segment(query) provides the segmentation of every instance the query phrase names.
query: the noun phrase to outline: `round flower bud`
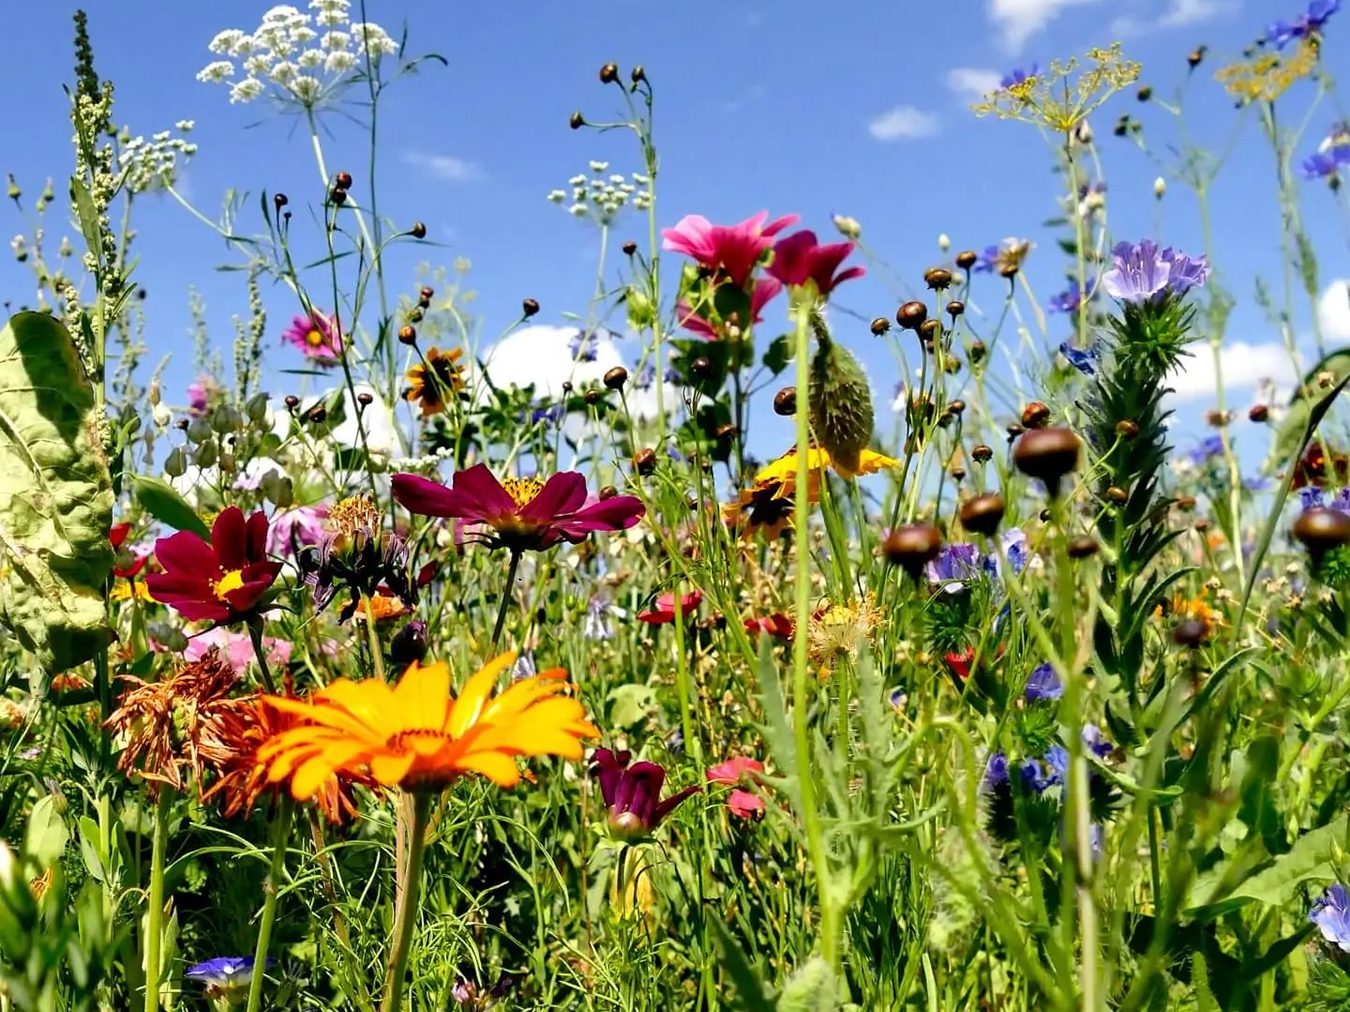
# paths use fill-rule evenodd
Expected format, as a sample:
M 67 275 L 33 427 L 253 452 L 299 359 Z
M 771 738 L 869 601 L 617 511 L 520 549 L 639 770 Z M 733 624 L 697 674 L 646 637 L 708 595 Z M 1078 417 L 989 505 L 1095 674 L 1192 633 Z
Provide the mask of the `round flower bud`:
M 1262 423 L 1268 420 L 1269 416 L 1269 409 L 1268 405 L 1262 404 L 1256 404 L 1251 407 L 1248 412 L 1248 417 L 1250 421 L 1257 423 Z
M 692 375 L 699 379 L 708 379 L 712 374 L 712 362 L 705 356 L 697 356 L 690 364 L 690 370 Z
M 1016 467 L 1026 475 L 1043 481 L 1052 497 L 1057 494 L 1060 479 L 1078 466 L 1080 451 L 1080 442 L 1077 436 L 1067 428 L 1043 428 L 1026 432 L 1018 441 L 1013 453 L 1013 460 Z
M 598 499 L 605 500 L 615 497 L 618 493 L 617 487 L 611 485 L 605 485 L 598 492 Z
M 1160 199 L 1165 195 L 1166 189 L 1166 181 L 1161 175 L 1155 178 L 1153 186 L 1153 191 L 1156 199 Z
M 1332 508 L 1315 508 L 1304 511 L 1293 524 L 1293 536 L 1316 558 L 1328 551 L 1350 543 L 1350 515 Z
M 951 244 L 950 237 L 945 233 L 941 233 L 938 238 L 938 245 L 940 250 L 945 253 L 949 250 Z
M 1067 555 L 1073 559 L 1080 559 L 1089 557 L 1097 553 L 1099 549 L 1098 542 L 1090 536 L 1082 535 L 1072 539 L 1067 546 Z
M 972 364 L 977 364 L 984 360 L 987 353 L 987 348 L 983 341 L 975 340 L 970 345 L 968 349 L 970 360 Z
M 616 63 L 607 63 L 600 68 L 599 77 L 600 81 L 607 84 L 617 82 L 619 77 L 619 71 Z
M 719 440 L 727 440 L 733 438 L 739 434 L 739 430 L 737 426 L 731 423 L 725 423 L 717 428 L 714 434 L 715 438 Z
M 1038 429 L 1043 427 L 1049 419 L 1051 414 L 1050 408 L 1041 401 L 1032 401 L 1023 408 L 1021 415 L 1021 423 L 1025 429 Z
M 422 286 L 419 292 L 419 299 L 428 302 L 434 297 L 434 289 L 429 286 Z
M 936 558 L 942 547 L 942 536 L 938 528 L 931 524 L 920 523 L 903 526 L 890 533 L 881 548 L 888 563 L 901 566 L 912 576 L 917 578 L 926 564 Z
M 964 468 L 958 465 L 952 467 L 950 470 L 950 474 L 955 481 L 959 483 L 965 478 L 966 472 Z
M 1129 501 L 1129 493 L 1124 489 L 1118 486 L 1109 486 L 1105 492 L 1105 497 L 1111 502 L 1116 505 L 1123 505 Z
M 964 270 L 968 270 L 978 261 L 978 254 L 972 250 L 963 250 L 957 254 L 955 261 L 958 267 Z
M 635 241 L 630 239 L 625 241 L 622 245 L 622 250 L 624 254 L 631 257 L 637 252 L 638 245 Z
M 427 234 L 427 228 L 424 222 L 416 221 L 409 230 L 409 233 L 415 238 L 420 240 L 425 238 Z
M 367 407 L 372 404 L 374 399 L 373 394 L 367 391 L 363 391 L 357 395 L 358 404 L 362 407 Z
M 1193 70 L 1203 61 L 1208 47 L 1202 45 L 1193 50 L 1188 54 L 1187 59 L 1188 67 Z
M 927 344 L 931 345 L 936 339 L 941 332 L 941 326 L 940 321 L 935 318 L 930 318 L 925 320 L 918 326 L 917 331 L 919 335 Z
M 604 391 L 598 388 L 589 388 L 583 394 L 583 399 L 586 404 L 593 406 L 599 403 L 603 399 Z
M 656 470 L 656 451 L 649 446 L 638 451 L 632 458 L 632 463 L 635 469 L 640 475 L 649 476 Z
M 992 459 L 993 454 L 993 450 L 990 446 L 983 444 L 979 444 L 972 448 L 971 454 L 972 458 L 978 463 L 985 463 Z
M 321 403 L 311 408 L 307 415 L 306 420 L 314 424 L 321 424 L 326 420 L 327 416 L 326 408 Z
M 569 125 L 571 129 L 575 130 L 579 129 L 585 125 L 584 117 L 580 111 L 576 111 L 569 117 Z
M 633 85 L 646 80 L 645 70 L 642 65 L 637 65 L 630 71 L 630 78 Z
M 299 404 L 299 398 L 295 395 L 286 395 L 284 399 L 284 403 L 288 410 L 293 412 Z
M 398 331 L 398 338 L 400 342 L 406 345 L 411 345 L 416 343 L 417 337 L 416 331 L 414 327 L 410 325 L 405 325 Z
M 347 191 L 340 187 L 334 187 L 330 194 L 331 203 L 338 205 L 344 204 L 347 198 Z
M 283 193 L 275 193 L 273 199 L 274 206 L 278 212 L 289 203 L 288 197 Z
M 1209 634 L 1209 628 L 1206 622 L 1196 619 L 1189 619 L 1179 623 L 1173 630 L 1172 639 L 1176 645 L 1189 649 L 1196 649 L 1203 645 Z
M 413 308 L 408 314 L 408 321 L 414 324 L 420 323 L 424 319 L 425 315 L 424 309 L 420 305 Z
M 1025 431 L 1023 427 L 1018 423 L 1015 422 L 1008 425 L 1005 430 L 1010 443 Z
M 628 370 L 622 366 L 615 366 L 607 371 L 603 377 L 603 382 L 605 387 L 611 390 L 621 390 L 625 384 L 628 378 Z
M 881 336 L 887 333 L 890 328 L 890 321 L 884 317 L 876 317 L 871 323 L 871 333 L 876 336 Z
M 1139 431 L 1139 427 L 1137 423 L 1126 418 L 1115 425 L 1115 433 L 1123 438 L 1130 439 L 1138 435 Z
M 565 380 L 561 386 L 561 392 L 565 395 L 570 394 L 574 389 L 571 381 Z
M 353 178 L 349 172 L 341 171 L 334 176 L 334 185 L 344 190 L 349 190 L 353 184 Z
M 959 300 L 950 300 L 945 307 L 948 314 L 954 319 L 964 313 L 965 306 L 963 302 Z
M 987 536 L 992 535 L 998 528 L 1005 514 L 1006 506 L 1002 496 L 996 493 L 988 493 L 971 498 L 961 505 L 959 516 L 962 527 L 974 533 Z
M 525 318 L 530 318 L 537 314 L 540 310 L 540 304 L 535 298 L 525 298 L 522 303 L 522 313 Z
M 1139 88 L 1136 95 L 1137 100 L 1141 102 L 1146 102 L 1150 100 L 1154 91 L 1151 86 L 1145 85 Z
M 930 290 L 939 291 L 945 290 L 951 285 L 953 278 L 951 271 L 942 267 L 933 267 L 925 271 L 924 276 L 925 283 Z
M 904 303 L 897 312 L 896 321 L 905 329 L 917 330 L 920 325 L 927 319 L 927 309 L 924 303 L 916 300 Z
M 773 405 L 775 413 L 781 416 L 795 416 L 797 404 L 797 392 L 795 387 L 790 386 L 779 389 L 774 398 Z
M 1190 495 L 1182 495 L 1177 498 L 1176 503 L 1177 508 L 1184 512 L 1188 512 L 1194 509 L 1196 505 L 1196 499 Z

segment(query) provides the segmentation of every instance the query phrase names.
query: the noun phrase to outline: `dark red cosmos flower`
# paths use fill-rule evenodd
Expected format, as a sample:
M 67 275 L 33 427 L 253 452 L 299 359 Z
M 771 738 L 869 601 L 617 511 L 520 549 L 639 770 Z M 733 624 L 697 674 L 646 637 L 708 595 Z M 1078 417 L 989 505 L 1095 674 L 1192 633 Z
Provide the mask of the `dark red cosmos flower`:
M 392 482 L 394 498 L 413 514 L 459 519 L 482 530 L 466 530 L 466 538 L 475 534 L 492 547 L 506 547 L 512 551 L 545 550 L 561 542 L 580 543 L 592 532 L 620 531 L 636 525 L 646 512 L 638 498 L 625 495 L 588 502 L 584 476 L 578 472 L 558 472 L 545 481 L 538 477 L 497 479 L 486 465 L 478 464 L 453 476 L 451 488 L 407 472 L 393 475 Z
M 658 595 L 653 608 L 636 614 L 637 619 L 651 625 L 674 624 L 676 616 L 675 597 L 673 592 Z M 704 599 L 700 591 L 694 590 L 680 597 L 680 611 L 687 622 Z
M 219 514 L 214 524 L 209 542 L 192 532 L 184 531 L 156 541 L 154 554 L 165 572 L 146 576 L 146 586 L 154 600 L 170 605 L 188 620 L 231 624 L 251 617 L 280 571 L 283 564 L 268 559 L 265 549 L 269 523 L 262 512 L 255 512 L 246 520 L 238 507 L 228 507 Z
M 630 766 L 631 754 L 627 749 L 616 753 L 600 747 L 593 753 L 590 773 L 599 780 L 601 792 L 608 811 L 611 831 L 617 836 L 626 839 L 637 839 L 653 833 L 664 818 L 682 802 L 702 789 L 701 784 L 688 786 L 661 802 L 660 797 L 666 774 L 665 768 L 658 764 L 641 760 Z
M 736 787 L 741 784 L 759 784 L 764 765 L 757 760 L 746 757 L 735 757 L 706 770 L 705 774 L 709 782 L 716 785 Z M 738 787 L 729 793 L 726 804 L 732 814 L 743 819 L 761 818 L 767 808 L 762 797 L 752 792 Z
M 790 639 L 793 632 L 793 622 L 791 618 L 782 612 L 776 612 L 765 616 L 746 618 L 743 623 L 748 634 L 755 636 L 764 633 L 779 639 Z
M 835 271 L 854 248 L 854 244 L 849 242 L 834 244 L 819 245 L 814 231 L 802 230 L 782 239 L 775 245 L 773 259 L 768 269 L 770 275 L 788 286 L 799 287 L 814 280 L 819 296 L 825 299 L 841 282 L 865 275 L 865 268 L 855 266 L 836 275 Z
M 138 575 L 147 563 L 149 554 L 143 550 L 123 550 L 131 528 L 131 522 L 123 522 L 115 525 L 110 529 L 109 540 L 114 552 L 114 567 L 113 572 L 115 577 L 129 579 Z

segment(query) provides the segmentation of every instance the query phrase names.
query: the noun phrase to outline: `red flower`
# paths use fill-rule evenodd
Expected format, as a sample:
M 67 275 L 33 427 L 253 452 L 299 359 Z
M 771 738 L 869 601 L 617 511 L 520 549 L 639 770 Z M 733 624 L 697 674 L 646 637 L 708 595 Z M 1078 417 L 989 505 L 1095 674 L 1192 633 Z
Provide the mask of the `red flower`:
M 268 559 L 265 550 L 269 523 L 263 513 L 256 512 L 246 520 L 238 507 L 227 507 L 216 519 L 209 543 L 195 533 L 184 531 L 156 541 L 155 555 L 165 572 L 146 576 L 146 585 L 153 598 L 172 607 L 189 620 L 229 624 L 251 617 L 278 574 L 283 564 Z
M 773 278 L 761 278 L 756 280 L 750 298 L 750 320 L 748 325 L 743 321 L 726 321 L 738 323 L 742 330 L 762 322 L 761 312 L 764 306 L 778 294 L 782 287 L 782 283 Z M 684 301 L 677 303 L 677 314 L 680 325 L 685 329 L 697 334 L 707 340 L 721 340 L 726 334 L 703 316 L 698 314 Z
M 955 676 L 963 681 L 968 678 L 975 655 L 973 649 L 968 647 L 959 652 L 949 651 L 944 654 L 944 660 Z
M 672 592 L 663 594 L 657 597 L 653 608 L 636 614 L 637 619 L 651 625 L 673 624 L 676 617 L 675 596 Z M 687 621 L 702 602 L 703 596 L 697 589 L 680 597 L 680 611 Z
M 765 616 L 748 618 L 744 620 L 744 626 L 748 634 L 756 637 L 761 633 L 766 633 L 776 638 L 786 640 L 791 638 L 793 631 L 793 622 L 791 618 L 782 612 L 776 612 Z
M 741 789 L 735 789 L 730 792 L 727 799 L 727 807 L 732 814 L 743 819 L 755 819 L 761 817 L 766 810 L 765 801 L 759 796 L 749 791 Z
M 706 777 L 710 783 L 725 786 L 734 786 L 740 784 L 759 784 L 764 769 L 763 764 L 757 760 L 746 757 L 735 757 L 706 770 Z M 738 788 L 730 792 L 727 798 L 727 805 L 732 814 L 742 819 L 751 819 L 761 817 L 766 809 L 765 801 L 758 795 L 750 791 Z
M 775 244 L 773 260 L 768 269 L 769 274 L 788 286 L 798 287 L 814 280 L 819 295 L 825 299 L 841 282 L 865 275 L 865 268 L 851 267 L 836 276 L 835 272 L 842 262 L 854 249 L 854 243 L 846 243 L 819 245 L 813 231 L 804 230 L 787 237 Z
M 124 544 L 129 533 L 131 526 L 130 522 L 122 522 L 112 526 L 109 535 L 109 541 L 114 549 L 119 548 Z
M 679 804 L 702 789 L 699 784 L 687 786 L 664 800 L 659 799 L 666 776 L 666 770 L 659 764 L 643 761 L 630 764 L 632 754 L 626 750 L 615 753 L 608 749 L 598 747 L 593 754 L 590 773 L 599 780 L 602 795 L 608 812 L 611 831 L 622 839 L 638 839 L 650 835 Z
M 685 253 L 709 271 L 720 272 L 737 287 L 744 288 L 752 270 L 771 245 L 771 238 L 798 220 L 796 215 L 785 216 L 768 223 L 768 211 L 763 211 L 739 223 L 731 226 L 713 225 L 701 215 L 686 215 L 674 227 L 662 230 L 664 250 Z
M 459 519 L 489 530 L 476 532 L 491 547 L 506 547 L 514 551 L 549 549 L 563 540 L 576 544 L 584 541 L 590 533 L 624 530 L 636 525 L 646 512 L 641 502 L 634 496 L 616 496 L 588 503 L 584 476 L 578 472 L 558 472 L 546 480 L 537 477 L 497 479 L 484 463 L 454 474 L 451 488 L 413 474 L 401 473 L 392 476 L 393 497 L 413 514 Z
M 111 526 L 109 540 L 114 550 L 114 577 L 129 579 L 139 575 L 148 560 L 149 554 L 144 548 L 122 549 L 132 527 L 128 521 Z

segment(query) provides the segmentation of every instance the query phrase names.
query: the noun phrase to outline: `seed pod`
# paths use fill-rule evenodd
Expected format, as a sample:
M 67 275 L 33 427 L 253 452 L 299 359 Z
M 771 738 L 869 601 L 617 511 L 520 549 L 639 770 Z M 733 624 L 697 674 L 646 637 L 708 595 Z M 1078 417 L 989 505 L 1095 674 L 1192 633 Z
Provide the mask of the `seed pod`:
M 994 493 L 988 493 L 971 498 L 963 503 L 959 512 L 959 519 L 965 529 L 977 534 L 989 536 L 995 532 L 1003 519 L 1006 509 L 1006 505 L 1001 495 Z
M 645 71 L 643 65 L 637 65 L 630 71 L 630 78 L 633 85 L 646 80 Z
M 323 404 L 317 404 L 307 413 L 306 420 L 314 424 L 322 424 L 327 418 L 327 414 L 326 409 Z
M 584 117 L 580 111 L 573 112 L 569 119 L 569 125 L 571 129 L 575 130 L 579 129 L 585 125 Z
M 1153 90 L 1151 86 L 1146 85 L 1139 88 L 1136 94 L 1136 97 L 1139 102 L 1147 102 L 1152 98 Z
M 1043 481 L 1052 497 L 1057 495 L 1061 478 L 1076 468 L 1080 453 L 1080 443 L 1078 437 L 1067 428 L 1043 428 L 1026 432 L 1018 441 L 1013 453 L 1014 464 L 1023 473 Z
M 340 205 L 344 204 L 347 198 L 347 191 L 340 187 L 334 187 L 330 194 L 331 203 L 335 205 Z
M 353 178 L 349 172 L 341 171 L 334 176 L 334 185 L 344 190 L 350 190 L 353 184 Z
M 299 404 L 299 398 L 295 395 L 287 395 L 284 399 L 284 403 L 288 410 L 293 412 Z
M 775 395 L 773 405 L 775 413 L 781 416 L 795 416 L 797 399 L 796 388 L 789 386 L 780 389 Z
M 526 318 L 530 318 L 537 314 L 540 310 L 540 304 L 535 298 L 525 298 L 522 302 L 522 315 Z
M 656 469 L 656 454 L 653 448 L 648 447 L 639 450 L 632 458 L 632 462 L 635 469 L 641 476 L 650 476 Z
M 1097 553 L 1099 549 L 1099 543 L 1089 535 L 1082 535 L 1072 539 L 1067 546 L 1067 555 L 1073 559 L 1080 559 L 1089 557 Z
M 412 236 L 417 239 L 424 239 L 427 234 L 427 228 L 424 222 L 418 221 L 413 223 L 409 231 Z
M 858 468 L 861 452 L 872 439 L 874 423 L 873 405 L 869 385 L 860 365 L 847 349 L 821 334 L 810 368 L 809 408 L 812 427 L 819 445 L 829 453 L 836 469 L 844 477 L 850 477 Z
M 614 497 L 619 493 L 616 487 L 612 485 L 606 485 L 599 490 L 598 497 L 601 500 L 606 500 Z
M 1256 404 L 1250 408 L 1248 414 L 1249 420 L 1255 423 L 1262 423 L 1268 420 L 1269 414 L 1269 409 L 1268 405 L 1262 404 Z
M 1350 543 L 1350 516 L 1336 509 L 1324 508 L 1315 508 L 1304 511 L 1293 524 L 1293 535 L 1316 559 L 1330 550 Z
M 690 367 L 691 374 L 695 377 L 701 379 L 708 379 L 712 374 L 712 362 L 705 356 L 699 356 L 692 360 Z
M 607 63 L 600 68 L 599 77 L 600 81 L 607 84 L 617 82 L 619 75 L 617 64 L 613 63 Z
M 887 562 L 901 566 L 910 575 L 917 579 L 924 566 L 939 555 L 942 544 L 941 531 L 934 525 L 921 523 L 903 526 L 892 532 L 884 542 L 882 550 Z
M 963 400 L 958 399 L 951 401 L 948 405 L 947 410 L 953 414 L 959 416 L 965 411 L 967 405 Z
M 1123 505 L 1129 501 L 1129 493 L 1124 489 L 1118 486 L 1109 486 L 1105 493 L 1105 497 L 1111 502 L 1116 505 Z
M 1021 425 L 1027 429 L 1038 429 L 1043 427 L 1049 420 L 1051 413 L 1050 408 L 1041 401 L 1032 401 L 1023 408 L 1021 415 Z
M 621 390 L 624 386 L 628 378 L 628 371 L 622 366 L 615 366 L 607 371 L 603 377 L 603 382 L 605 387 L 611 390 Z
M 984 444 L 978 444 L 971 450 L 971 455 L 974 460 L 979 463 L 985 463 L 992 459 L 993 453 L 992 448 Z
M 1010 443 L 1025 431 L 1023 427 L 1018 423 L 1014 422 L 1009 424 L 1006 428 L 1006 432 Z
M 183 447 L 174 447 L 166 457 L 164 465 L 165 473 L 172 478 L 180 477 L 186 472 L 187 460 Z
M 965 306 L 963 302 L 959 300 L 952 300 L 947 303 L 946 308 L 947 313 L 954 319 L 964 313 Z
M 588 405 L 593 406 L 601 402 L 604 396 L 604 391 L 599 388 L 592 387 L 584 391 L 583 396 L 584 402 Z
M 964 468 L 959 465 L 951 467 L 950 472 L 951 476 L 958 484 L 966 477 L 966 472 Z
M 288 197 L 283 193 L 276 193 L 273 198 L 274 207 L 278 212 L 289 203 Z
M 933 267 L 925 271 L 924 276 L 925 283 L 930 290 L 941 291 L 949 287 L 954 279 L 951 271 L 943 267 Z
M 927 317 L 927 308 L 924 303 L 916 300 L 904 303 L 897 312 L 896 317 L 897 322 L 905 329 L 917 330 Z
M 972 250 L 963 250 L 957 254 L 955 261 L 958 267 L 964 270 L 968 270 L 977 262 L 978 254 Z
M 936 340 L 941 333 L 941 326 L 940 321 L 935 318 L 930 318 L 923 321 L 919 326 L 917 331 L 919 335 L 930 347 Z
M 411 345 L 417 342 L 417 334 L 415 328 L 410 325 L 405 325 L 398 331 L 398 340 L 405 345 Z
M 1120 436 L 1127 439 L 1131 439 L 1138 435 L 1139 431 L 1139 427 L 1137 423 L 1129 419 L 1125 419 L 1117 423 L 1115 427 L 1115 432 Z
M 881 336 L 887 333 L 890 328 L 890 321 L 884 317 L 878 317 L 873 319 L 871 326 L 871 333 L 876 336 Z
M 636 241 L 630 239 L 625 241 L 622 245 L 622 250 L 624 254 L 631 257 L 637 252 L 638 246 Z
M 367 407 L 373 403 L 374 397 L 369 391 L 363 391 L 357 395 L 358 404 L 362 407 Z

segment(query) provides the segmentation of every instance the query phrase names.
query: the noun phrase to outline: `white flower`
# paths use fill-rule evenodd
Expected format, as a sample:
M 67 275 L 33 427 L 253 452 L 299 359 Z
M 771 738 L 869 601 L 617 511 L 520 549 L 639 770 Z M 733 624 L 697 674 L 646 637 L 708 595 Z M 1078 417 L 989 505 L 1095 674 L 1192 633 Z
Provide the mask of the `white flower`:
M 329 31 L 322 37 L 321 44 L 326 50 L 343 50 L 347 49 L 351 41 L 351 33 L 340 31 Z
M 242 58 L 252 54 L 258 46 L 252 35 L 244 34 L 234 45 L 228 55 L 238 58 Z
M 259 97 L 263 93 L 264 88 L 261 82 L 255 78 L 250 77 L 232 86 L 230 92 L 230 100 L 232 104 L 249 102 Z
M 353 23 L 351 27 L 353 36 L 361 42 L 361 48 L 369 51 L 371 56 L 388 55 L 395 55 L 398 51 L 398 44 L 376 23 Z
M 587 213 L 587 206 L 582 203 L 574 203 L 568 210 L 573 216 L 582 217 Z
M 229 29 L 218 33 L 208 45 L 208 50 L 213 53 L 224 55 L 232 55 L 235 47 L 247 36 L 243 31 L 236 29 Z
M 607 171 L 609 167 L 609 163 L 604 161 L 590 161 L 589 166 L 591 171 L 597 173 L 602 173 Z
M 625 183 L 625 177 L 621 174 L 613 174 L 609 176 L 609 182 L 616 185 Z
M 574 187 L 572 191 L 573 200 L 577 202 L 584 202 L 587 198 L 587 191 L 581 187 Z
M 551 202 L 560 203 L 565 199 L 566 195 L 564 191 L 560 189 L 554 189 L 549 192 L 547 199 Z
M 197 80 L 206 83 L 222 83 L 234 75 L 235 68 L 232 62 L 222 60 L 210 63 L 197 73 Z
M 585 185 L 587 178 L 584 174 L 577 174 L 568 180 L 569 185 L 576 187 Z
M 275 82 L 284 85 L 296 78 L 298 72 L 296 66 L 289 62 L 283 61 L 276 64 L 270 71 L 270 78 Z
M 647 175 L 635 172 L 631 174 L 633 181 L 638 184 L 645 185 L 649 183 L 650 179 Z
M 315 17 L 315 24 L 321 27 L 333 27 L 346 24 L 348 20 L 347 14 L 342 11 L 326 11 L 318 13 Z
M 323 52 L 317 49 L 307 49 L 300 54 L 297 58 L 297 65 L 303 69 L 310 70 L 316 69 L 325 65 L 325 58 Z
M 311 102 L 318 97 L 322 89 L 322 83 L 318 78 L 308 75 L 298 75 L 292 83 L 291 87 L 295 94 L 304 101 Z
M 191 132 L 195 125 L 195 121 L 186 119 L 184 120 L 180 120 L 175 123 L 175 129 L 183 133 Z
M 268 53 L 258 53 L 246 59 L 243 65 L 245 71 L 251 76 L 262 76 L 267 75 L 275 57 Z
M 318 37 L 317 33 L 313 29 L 306 26 L 301 26 L 293 29 L 291 36 L 292 41 L 297 44 L 302 46 L 312 41 Z
M 336 51 L 329 53 L 324 63 L 325 71 L 331 75 L 342 75 L 357 65 L 357 57 L 351 53 L 342 51 Z

